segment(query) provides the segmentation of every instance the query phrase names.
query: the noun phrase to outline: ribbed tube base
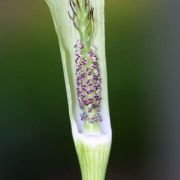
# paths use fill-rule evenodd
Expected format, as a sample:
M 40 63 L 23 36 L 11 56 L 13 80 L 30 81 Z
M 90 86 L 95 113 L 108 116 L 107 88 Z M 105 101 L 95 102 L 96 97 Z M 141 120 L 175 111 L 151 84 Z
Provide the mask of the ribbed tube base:
M 84 138 L 82 134 L 82 136 L 77 139 L 76 138 L 75 144 L 78 157 L 80 164 L 81 171 L 82 177 L 83 180 L 104 180 L 105 178 L 106 170 L 109 157 L 109 155 L 111 143 L 110 139 L 104 135 L 96 136 L 84 136 Z

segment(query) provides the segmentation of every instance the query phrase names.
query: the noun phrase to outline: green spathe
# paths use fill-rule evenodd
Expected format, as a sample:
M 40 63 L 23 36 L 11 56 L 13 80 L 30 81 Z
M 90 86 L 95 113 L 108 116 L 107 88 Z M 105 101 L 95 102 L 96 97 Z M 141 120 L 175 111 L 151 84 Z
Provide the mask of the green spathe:
M 76 92 L 75 70 L 74 55 L 74 45 L 80 38 L 79 34 L 73 25 L 72 21 L 69 16 L 68 13 L 70 10 L 69 0 L 45 0 L 47 3 L 50 9 L 54 23 L 60 46 L 65 82 L 67 94 L 68 104 L 73 138 L 74 140 L 81 168 L 82 176 L 83 180 L 103 180 L 105 176 L 106 168 L 109 156 L 109 153 L 111 145 L 111 128 L 110 121 L 108 100 L 107 79 L 106 61 L 105 54 L 105 40 L 104 17 L 104 0 L 90 0 L 92 7 L 94 7 L 94 31 L 93 36 L 91 40 L 91 44 L 97 46 L 97 54 L 99 61 L 99 65 L 102 81 L 101 85 L 102 89 L 101 96 L 102 96 L 101 107 L 102 122 L 99 122 L 100 132 L 96 127 L 94 130 L 98 132 L 93 135 L 89 135 L 86 131 L 86 125 L 83 132 L 83 127 L 82 122 L 80 118 L 80 109 Z

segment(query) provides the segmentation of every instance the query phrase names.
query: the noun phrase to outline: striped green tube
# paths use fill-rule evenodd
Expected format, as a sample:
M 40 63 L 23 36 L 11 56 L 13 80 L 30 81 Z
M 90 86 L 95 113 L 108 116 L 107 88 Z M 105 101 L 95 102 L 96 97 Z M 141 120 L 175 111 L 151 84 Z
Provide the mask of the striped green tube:
M 104 180 L 111 146 L 112 134 L 110 121 L 108 97 L 106 60 L 105 49 L 105 38 L 104 15 L 104 0 L 45 0 L 48 5 L 52 16 L 60 47 L 61 57 L 63 67 L 68 104 L 72 133 L 73 138 L 80 165 L 82 177 L 83 180 Z

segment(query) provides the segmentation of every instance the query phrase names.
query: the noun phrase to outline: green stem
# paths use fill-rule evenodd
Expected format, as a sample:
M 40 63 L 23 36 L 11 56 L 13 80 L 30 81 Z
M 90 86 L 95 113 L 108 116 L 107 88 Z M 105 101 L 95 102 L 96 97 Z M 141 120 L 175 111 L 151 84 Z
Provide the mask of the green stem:
M 104 180 L 105 178 L 106 171 L 108 160 L 110 148 L 110 143 L 99 144 L 94 146 L 90 145 L 91 144 L 84 141 L 78 140 L 75 143 L 79 161 L 83 180 Z M 87 137 L 90 138 L 92 137 Z
M 101 128 L 100 130 L 99 123 L 97 122 L 93 122 L 93 123 L 86 121 L 85 121 L 83 125 L 83 132 L 81 133 L 86 134 L 92 134 L 90 135 L 96 134 L 100 134 L 101 132 Z

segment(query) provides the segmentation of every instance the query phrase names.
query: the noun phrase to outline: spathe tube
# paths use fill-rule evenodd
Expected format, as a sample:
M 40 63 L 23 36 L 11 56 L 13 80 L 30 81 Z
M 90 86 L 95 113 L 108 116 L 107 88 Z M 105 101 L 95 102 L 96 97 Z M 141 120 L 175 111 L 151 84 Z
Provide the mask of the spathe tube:
M 105 178 L 105 174 L 111 145 L 112 134 L 110 122 L 109 109 L 108 99 L 107 78 L 106 58 L 105 53 L 105 38 L 104 15 L 104 0 L 90 0 L 91 4 L 94 8 L 94 17 L 95 27 L 94 32 L 91 43 L 97 47 L 97 53 L 100 72 L 101 78 L 101 97 L 102 97 L 100 109 L 102 120 L 99 124 L 102 133 L 94 134 L 89 134 L 83 133 L 83 123 L 80 117 L 81 109 L 79 105 L 77 93 L 76 88 L 76 65 L 74 59 L 74 53 L 75 51 L 74 46 L 76 42 L 80 39 L 79 35 L 77 31 L 73 26 L 72 21 L 69 17 L 68 13 L 70 10 L 69 0 L 46 0 L 51 12 L 59 42 L 64 74 L 68 102 L 72 133 L 74 141 L 80 164 L 82 176 L 83 180 L 102 180 Z

